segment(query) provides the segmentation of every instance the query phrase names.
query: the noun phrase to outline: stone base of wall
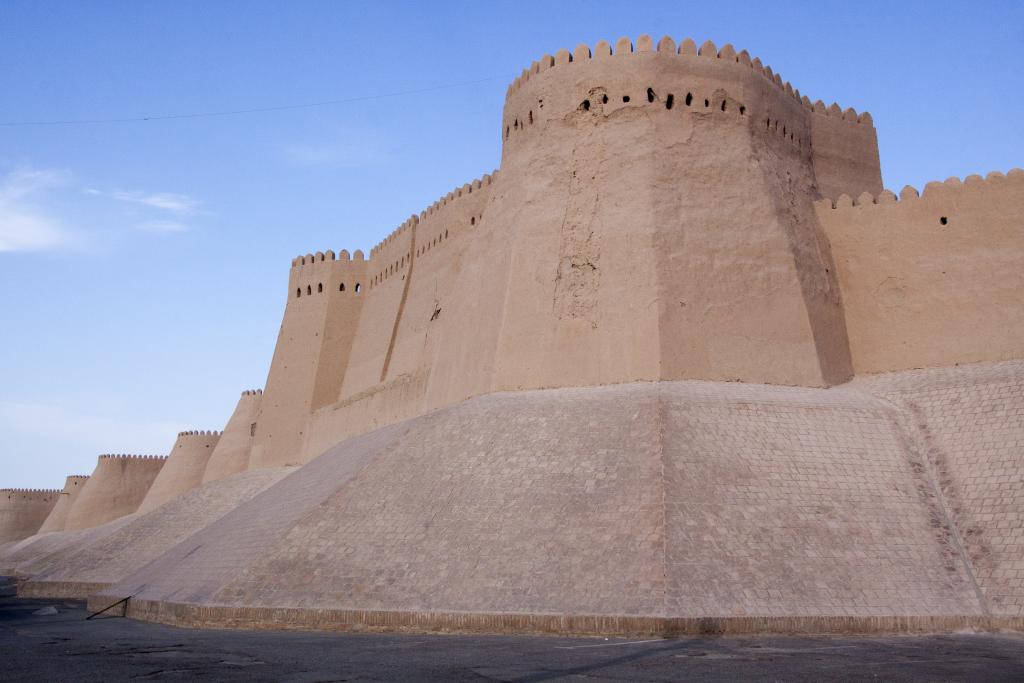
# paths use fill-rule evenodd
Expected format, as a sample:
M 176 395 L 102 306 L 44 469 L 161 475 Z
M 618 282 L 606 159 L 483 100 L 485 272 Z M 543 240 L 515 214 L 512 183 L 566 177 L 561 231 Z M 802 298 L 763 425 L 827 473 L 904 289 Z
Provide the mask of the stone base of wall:
M 34 581 L 28 580 L 19 583 L 17 589 L 17 597 L 45 598 L 60 599 L 67 598 L 84 600 L 108 587 L 110 583 L 64 582 Z
M 866 617 L 819 616 L 714 617 L 673 617 L 626 615 L 586 615 L 401 611 L 215 606 L 129 599 L 126 609 L 118 608 L 112 611 L 131 618 L 181 627 L 264 630 L 300 630 L 348 632 L 466 633 L 487 634 L 540 634 L 590 636 L 669 637 L 697 635 L 784 634 L 887 634 L 952 632 L 962 630 L 1007 630 L 1024 631 L 1024 619 L 957 616 L 902 615 Z M 89 611 L 102 610 L 117 601 L 109 596 L 91 596 L 88 601 Z

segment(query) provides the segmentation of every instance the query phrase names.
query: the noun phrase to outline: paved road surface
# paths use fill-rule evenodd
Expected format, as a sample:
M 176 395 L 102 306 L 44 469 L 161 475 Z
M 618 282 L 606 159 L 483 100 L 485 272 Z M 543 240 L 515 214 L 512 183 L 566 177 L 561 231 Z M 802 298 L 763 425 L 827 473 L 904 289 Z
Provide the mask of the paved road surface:
M 1024 681 L 1024 635 L 971 634 L 918 637 L 723 637 L 641 640 L 516 636 L 483 636 L 250 632 L 181 629 L 117 618 L 84 621 L 86 613 L 81 602 L 16 599 L 9 586 L 0 585 L 0 680 L 38 681 L 219 680 L 303 682 L 368 680 L 505 681 L 539 682 L 562 680 L 623 681 L 832 681 Z M 51 605 L 59 610 L 55 615 L 33 615 L 36 610 Z

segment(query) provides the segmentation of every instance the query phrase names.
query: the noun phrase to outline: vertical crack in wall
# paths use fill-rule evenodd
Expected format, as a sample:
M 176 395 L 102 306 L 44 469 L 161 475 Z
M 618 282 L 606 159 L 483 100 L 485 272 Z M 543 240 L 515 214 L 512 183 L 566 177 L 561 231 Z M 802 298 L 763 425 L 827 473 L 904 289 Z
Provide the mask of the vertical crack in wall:
M 554 293 L 554 313 L 558 319 L 582 319 L 597 328 L 596 308 L 599 279 L 600 244 L 593 228 L 600 202 L 599 183 L 595 182 L 603 160 L 603 146 L 599 144 L 581 144 L 574 147 L 570 173 L 568 196 L 560 233 L 559 260 Z
M 386 379 L 396 341 L 397 335 L 404 310 L 409 291 L 416 259 L 416 233 L 418 225 L 418 220 L 414 220 L 410 228 L 409 264 L 405 279 L 388 346 L 379 381 L 383 383 Z

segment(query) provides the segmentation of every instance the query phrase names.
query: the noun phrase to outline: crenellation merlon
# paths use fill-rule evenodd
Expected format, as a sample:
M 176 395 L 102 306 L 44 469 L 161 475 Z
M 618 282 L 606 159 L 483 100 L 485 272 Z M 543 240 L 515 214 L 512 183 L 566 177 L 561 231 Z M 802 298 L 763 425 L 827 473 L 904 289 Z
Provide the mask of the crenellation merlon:
M 967 191 L 973 188 L 981 188 L 987 184 L 1003 182 L 1010 180 L 1017 182 L 1024 180 L 1024 169 L 1014 168 L 1005 173 L 993 171 L 984 176 L 976 174 L 969 175 L 962 180 L 957 177 L 951 177 L 943 181 L 932 181 L 926 184 L 922 193 L 910 185 L 905 186 L 898 195 L 890 190 L 884 190 L 876 195 L 866 192 L 862 193 L 855 198 L 843 193 L 834 199 L 826 197 L 816 202 L 817 207 L 835 210 L 882 205 L 905 205 L 918 200 L 927 201 L 957 190 Z
M 655 52 L 689 58 L 717 59 L 747 67 L 760 74 L 781 92 L 800 103 L 807 109 L 818 114 L 851 122 L 873 126 L 873 118 L 866 112 L 859 114 L 851 108 L 844 109 L 834 103 L 828 106 L 820 101 L 813 103 L 768 66 L 764 65 L 759 58 L 751 58 L 747 50 L 737 51 L 730 43 L 717 50 L 714 42 L 706 40 L 699 48 L 691 38 L 684 39 L 677 48 L 674 40 L 666 35 L 658 41 L 656 49 L 652 46 L 652 38 L 646 34 L 638 37 L 635 48 L 629 37 L 622 37 L 616 42 L 614 50 L 606 40 L 599 41 L 592 52 L 586 44 L 580 44 L 571 52 L 566 49 L 558 50 L 554 56 L 546 54 L 521 73 L 508 87 L 506 97 L 518 91 L 534 76 L 556 66 L 566 66 L 589 60 Z

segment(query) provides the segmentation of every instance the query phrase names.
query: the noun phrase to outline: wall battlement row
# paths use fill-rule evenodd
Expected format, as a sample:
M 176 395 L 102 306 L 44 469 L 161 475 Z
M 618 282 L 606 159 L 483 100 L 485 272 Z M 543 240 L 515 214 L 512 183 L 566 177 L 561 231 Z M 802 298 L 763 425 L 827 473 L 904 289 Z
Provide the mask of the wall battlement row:
M 381 257 L 384 251 L 400 237 L 404 235 L 411 227 L 432 217 L 454 202 L 492 184 L 497 178 L 499 170 L 494 170 L 490 174 L 486 174 L 454 189 L 438 199 L 418 214 L 413 215 L 371 249 L 370 254 L 370 260 Z
M 351 257 L 347 250 L 343 249 L 336 255 L 332 250 L 297 256 L 292 261 L 292 268 L 299 268 L 310 265 L 332 261 L 337 261 L 346 262 L 351 260 L 360 261 L 364 261 L 364 255 L 362 251 L 358 249 L 354 251 Z
M 113 459 L 136 460 L 167 460 L 167 455 L 148 455 L 126 454 L 103 454 L 98 456 L 101 459 Z
M 982 187 L 988 184 L 1013 180 L 1017 181 L 1024 180 L 1024 169 L 1014 168 L 1005 173 L 994 171 L 983 177 L 977 174 L 969 175 L 962 180 L 955 176 L 942 181 L 932 181 L 926 184 L 922 193 L 910 185 L 905 186 L 898 195 L 888 189 L 876 195 L 865 192 L 854 199 L 845 193 L 834 199 L 826 198 L 816 202 L 816 206 L 836 210 L 868 206 L 905 204 L 920 199 L 926 201 L 938 196 L 943 196 L 950 191 L 965 190 Z
M 245 390 L 241 392 L 242 397 L 243 396 L 262 395 L 263 391 L 262 389 L 253 389 L 249 390 Z
M 214 430 L 190 430 L 188 431 L 183 431 L 178 433 L 177 437 L 198 436 L 218 436 L 222 434 L 222 432 Z
M 44 489 L 22 488 L 5 488 L 0 489 L 0 493 L 13 494 L 30 494 L 49 495 L 62 493 L 60 489 Z
M 676 55 L 686 58 L 690 57 L 717 59 L 736 63 L 747 67 L 760 74 L 782 92 L 801 103 L 804 108 L 813 113 L 854 123 L 873 126 L 873 119 L 867 111 L 859 114 L 852 108 L 844 109 L 835 103 L 827 106 L 820 100 L 813 102 L 781 77 L 757 58 L 751 58 L 746 50 L 737 51 L 728 43 L 719 50 L 712 41 L 707 40 L 698 48 L 692 39 L 686 38 L 677 47 L 675 41 L 669 36 L 662 37 L 655 46 L 649 35 L 642 35 L 638 39 L 635 46 L 627 36 L 616 41 L 614 50 L 608 41 L 599 41 L 592 52 L 587 44 L 580 44 L 572 52 L 563 48 L 553 55 L 547 54 L 535 61 L 512 82 L 507 91 L 507 97 L 521 90 L 534 76 L 554 67 L 564 66 L 589 60 L 611 58 L 627 55 L 653 52 Z

